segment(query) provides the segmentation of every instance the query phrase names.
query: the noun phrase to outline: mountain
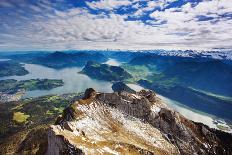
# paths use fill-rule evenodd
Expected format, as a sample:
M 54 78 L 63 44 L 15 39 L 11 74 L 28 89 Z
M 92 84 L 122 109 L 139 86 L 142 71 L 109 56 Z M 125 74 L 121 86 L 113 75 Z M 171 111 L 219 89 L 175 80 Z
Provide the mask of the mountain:
M 197 89 L 199 89 L 212 92 L 218 94 L 220 94 L 228 96 L 232 96 L 232 85 L 231 81 L 232 77 L 232 66 L 226 64 L 218 60 L 212 60 L 208 61 L 204 61 L 202 62 L 194 61 L 189 61 L 179 62 L 174 65 L 171 67 L 166 69 L 163 73 L 166 77 L 171 78 L 175 77 L 185 85 L 193 87 Z
M 76 66 L 84 66 L 87 62 L 88 61 L 95 61 L 100 63 L 103 62 L 107 61 L 107 59 L 103 54 L 97 53 L 93 53 L 77 52 L 73 53 L 57 52 L 53 52 L 55 53 L 50 53 L 44 56 L 38 57 L 31 60 L 31 62 L 47 66 L 53 68 L 60 68 Z
M 172 56 L 147 55 L 147 56 L 136 57 L 130 61 L 129 65 L 144 65 L 148 67 L 153 74 L 146 78 L 152 81 L 158 83 L 162 83 L 163 81 L 174 80 L 179 84 L 186 87 L 192 87 L 196 89 L 199 89 L 217 94 L 228 96 L 232 96 L 232 83 L 230 82 L 232 78 L 232 66 L 228 64 L 223 61 L 209 58 L 193 58 L 185 57 L 187 58 Z
M 48 131 L 48 145 L 47 154 L 105 154 L 109 153 L 118 154 L 188 154 L 232 154 L 232 135 L 227 133 L 210 128 L 200 123 L 196 123 L 188 120 L 178 113 L 169 109 L 152 91 L 147 91 L 143 90 L 137 93 L 133 94 L 125 92 L 117 93 L 98 93 L 92 89 L 87 89 L 83 98 L 72 103 L 69 107 L 64 110 L 63 115 L 58 118 L 55 124 L 50 127 Z
M 17 62 L 13 61 L 9 60 L 11 61 L 0 61 L 0 77 L 7 76 L 15 76 L 13 75 L 20 76 L 25 75 L 29 73 L 23 66 L 23 65 Z
M 223 97 L 212 94 L 194 89 L 190 87 L 186 87 L 179 85 L 169 86 L 165 86 L 158 84 L 160 83 L 153 82 L 155 83 L 145 80 L 139 80 L 137 83 L 145 88 L 153 90 L 162 95 L 179 102 L 191 108 L 208 113 L 209 114 L 213 115 L 226 119 L 231 120 L 232 118 L 230 109 L 232 108 L 232 98 L 228 97 L 228 98 Z
M 4 53 L 4 52 L 2 53 L 1 51 L 0 56 L 2 58 L 10 59 L 18 62 L 29 62 L 33 59 L 39 57 L 45 56 L 49 53 L 48 52 L 42 51 L 28 51 L 24 52 L 20 51 L 22 52 L 8 52 Z
M 187 119 L 180 114 L 168 108 L 156 95 L 153 91 L 148 90 L 144 90 L 134 93 L 130 93 L 123 91 L 119 93 L 100 93 L 89 87 L 84 94 L 77 95 L 49 96 L 34 99 L 27 99 L 23 104 L 17 103 L 0 104 L 0 109 L 5 109 L 1 114 L 3 123 L 1 127 L 1 134 L 0 138 L 4 139 L 3 143 L 0 143 L 0 153 L 7 154 L 40 154 L 59 155 L 63 154 L 68 155 L 93 154 L 139 154 L 150 155 L 155 154 L 164 155 L 193 154 L 216 155 L 226 155 L 232 153 L 232 134 L 209 128 L 202 124 L 191 121 Z M 10 110 L 14 113 L 19 110 L 24 112 L 30 116 L 25 122 L 27 126 L 21 123 L 13 124 L 9 120 L 11 114 L 5 110 Z M 63 108 L 69 103 L 60 116 L 60 110 L 55 110 L 58 108 Z M 13 131 L 18 133 L 6 138 L 6 134 L 11 135 Z M 53 117 L 57 117 L 56 122 Z
M 231 62 L 232 58 L 231 50 L 217 50 L 215 49 L 214 51 L 210 51 L 194 50 L 145 50 L 137 51 L 135 52 L 145 53 L 149 53 L 154 55 L 165 56 L 173 56 L 187 58 L 185 57 L 194 58 L 207 58 L 219 60 L 225 60 L 229 62 Z
M 89 60 L 83 69 L 82 69 L 81 73 L 83 73 L 93 78 L 101 80 L 112 81 L 120 81 L 125 79 L 132 78 L 132 75 L 131 75 L 126 71 L 122 68 L 117 66 L 112 66 L 105 64 L 100 64 L 96 62 L 90 61 Z

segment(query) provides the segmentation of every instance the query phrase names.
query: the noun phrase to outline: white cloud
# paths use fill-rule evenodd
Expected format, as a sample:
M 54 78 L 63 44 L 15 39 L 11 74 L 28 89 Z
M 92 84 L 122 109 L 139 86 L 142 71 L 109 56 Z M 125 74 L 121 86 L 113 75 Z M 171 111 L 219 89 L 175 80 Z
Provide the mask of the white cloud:
M 15 6 L 10 3 L 6 1 L 2 1 L 1 3 L 0 1 L 0 7 L 7 7 L 11 8 Z
M 158 7 L 159 8 L 163 9 L 170 3 L 175 1 L 177 0 L 155 0 L 157 1 L 150 0 L 152 1 L 148 1 L 147 5 L 148 6 L 144 9 L 148 11 L 154 10 L 153 9 Z
M 97 9 L 112 10 L 118 8 L 122 6 L 127 6 L 132 4 L 133 3 L 129 0 L 99 0 L 101 1 L 86 2 L 89 7 L 93 9 Z
M 136 6 L 133 8 L 137 8 L 138 10 L 134 13 L 133 13 L 129 16 L 133 17 L 137 17 L 138 18 L 144 15 L 149 11 L 152 11 L 158 8 L 161 9 L 163 9 L 168 6 L 169 3 L 176 1 L 177 0 L 154 0 L 148 1 L 150 0 L 143 0 L 147 2 L 146 6 L 144 7 L 139 6 L 141 5 L 137 5 L 140 3 L 136 3 L 132 6 Z
M 101 13 L 97 14 L 91 14 L 90 11 L 84 8 L 73 8 L 63 11 L 53 10 L 53 14 L 34 15 L 34 20 L 29 20 L 26 18 L 23 20 L 19 18 L 19 21 L 10 21 L 13 22 L 20 22 L 25 24 L 15 27 L 5 24 L 4 29 L 4 33 L 0 33 L 0 37 L 2 41 L 0 44 L 1 49 L 5 49 L 9 48 L 14 49 L 55 49 L 59 50 L 70 49 L 154 49 L 160 48 L 165 49 L 201 49 L 224 48 L 232 48 L 232 28 L 231 30 L 232 20 L 219 17 L 227 12 L 231 13 L 232 3 L 226 0 L 215 0 L 213 1 L 204 1 L 195 6 L 188 3 L 179 8 L 172 8 L 161 11 L 154 11 L 149 16 L 154 19 L 149 21 L 150 25 L 145 24 L 139 20 L 131 21 L 127 20 L 128 15 L 122 15 L 116 14 L 112 11 L 108 14 Z M 165 6 L 171 1 L 154 1 L 148 2 L 147 6 L 143 7 L 138 4 L 136 0 L 132 1 L 128 0 L 100 0 L 102 1 L 87 3 L 92 9 L 102 9 L 111 10 L 123 6 L 136 5 L 133 7 L 138 9 L 134 16 L 139 17 L 145 15 L 147 11 L 151 11 L 157 7 Z M 213 17 L 212 21 L 199 21 L 197 16 L 207 16 Z M 39 8 L 29 7 L 36 12 Z M 165 22 L 164 25 L 160 23 Z
M 187 33 L 188 35 L 181 37 L 185 39 L 182 44 L 191 44 L 199 48 L 203 47 L 204 48 L 209 48 L 224 47 L 222 46 L 231 48 L 231 36 L 227 34 L 232 34 L 232 30 L 230 28 L 231 20 L 225 20 L 219 16 L 225 13 L 231 13 L 232 3 L 228 1 L 224 0 L 217 0 L 213 1 L 204 1 L 193 7 L 188 3 L 180 8 L 181 9 L 176 8 L 176 9 L 171 8 L 164 11 L 155 11 L 149 16 L 159 21 L 157 22 L 164 21 L 168 23 L 159 28 L 164 29 L 169 33 Z M 197 16 L 213 17 L 212 21 L 216 22 L 206 21 L 199 21 Z

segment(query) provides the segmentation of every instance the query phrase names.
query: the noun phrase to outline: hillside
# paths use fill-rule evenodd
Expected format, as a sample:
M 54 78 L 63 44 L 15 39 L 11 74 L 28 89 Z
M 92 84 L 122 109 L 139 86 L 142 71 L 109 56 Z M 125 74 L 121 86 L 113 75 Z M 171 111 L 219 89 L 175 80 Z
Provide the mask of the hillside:
M 145 56 L 139 56 L 132 59 L 128 65 L 134 66 L 135 65 L 142 65 L 147 67 L 152 74 L 146 77 L 145 78 L 156 83 L 162 84 L 166 81 L 173 81 L 173 84 L 181 85 L 187 87 L 191 87 L 202 90 L 210 92 L 217 94 L 228 96 L 232 96 L 231 92 L 232 88 L 231 80 L 232 78 L 232 66 L 226 63 L 221 60 L 217 60 L 208 58 L 200 57 L 196 58 L 186 57 L 187 58 L 172 56 L 147 55 Z
M 69 107 L 65 109 L 63 115 L 57 120 L 55 125 L 51 126 L 48 133 L 49 136 L 48 141 L 49 146 L 47 152 L 49 154 L 64 154 L 68 152 L 73 152 L 77 154 L 108 154 L 106 153 L 121 154 L 125 153 L 128 154 L 203 154 L 231 154 L 232 139 L 232 135 L 209 128 L 205 125 L 188 120 L 178 113 L 171 110 L 152 92 L 143 90 L 140 92 L 133 94 L 125 92 L 117 93 L 98 93 L 92 89 L 87 89 L 83 98 L 74 102 Z
M 22 64 L 19 63 L 14 61 L 0 61 L 0 77 L 7 76 L 15 76 L 13 75 L 20 76 L 25 75 L 29 73 L 27 70 L 26 71 Z
M 46 103 L 46 106 L 50 112 L 50 105 L 65 107 L 68 98 L 70 105 L 64 109 L 62 115 L 52 114 L 48 122 L 45 118 L 38 122 L 34 117 L 27 118 L 27 122 L 33 118 L 33 124 L 29 123 L 31 127 L 26 129 L 22 125 L 16 134 L 5 139 L 1 145 L 2 153 L 34 154 L 47 154 L 51 155 L 68 154 L 145 154 L 143 155 L 152 154 L 166 155 L 181 154 L 198 154 L 215 155 L 220 154 L 222 155 L 231 154 L 232 140 L 232 135 L 215 129 L 211 129 L 203 124 L 193 122 L 185 118 L 180 114 L 170 109 L 158 98 L 154 92 L 145 90 L 135 93 L 129 93 L 125 92 L 117 93 L 100 93 L 91 88 L 86 90 L 84 96 L 70 96 L 64 100 L 60 97 L 39 99 L 37 103 L 41 102 L 40 106 Z M 21 111 L 34 102 L 23 103 Z M 55 115 L 58 117 L 53 125 L 49 126 L 54 120 Z M 35 116 L 43 118 L 44 114 L 39 114 Z M 31 115 L 28 108 L 26 113 Z M 36 105 L 32 110 L 37 107 Z
M 179 85 L 171 85 L 173 84 L 167 85 L 161 85 L 160 83 L 154 82 L 154 83 L 147 80 L 139 80 L 138 83 L 145 88 L 153 90 L 162 95 L 179 102 L 189 107 L 197 110 L 206 112 L 206 113 L 226 119 L 231 120 L 232 118 L 231 113 L 230 115 L 230 110 L 232 107 L 232 101 L 228 98 L 219 97 L 214 95 L 210 95 L 210 94 L 205 92 L 199 91 L 190 87 L 186 87 Z
M 112 81 L 119 81 L 130 78 L 133 76 L 130 74 L 122 68 L 117 66 L 112 66 L 105 64 L 100 64 L 96 62 L 90 61 L 89 60 L 83 69 L 82 69 L 81 73 L 83 73 L 93 78 L 101 80 Z
M 50 125 L 54 124 L 56 119 L 63 111 L 73 100 L 77 100 L 81 94 L 65 94 L 63 95 L 54 95 L 44 96 L 36 98 L 25 99 L 18 101 L 14 102 L 0 103 L 0 111 L 1 109 L 0 118 L 0 155 L 11 154 L 29 154 L 27 155 L 37 154 L 42 155 L 46 151 L 47 145 L 47 130 Z

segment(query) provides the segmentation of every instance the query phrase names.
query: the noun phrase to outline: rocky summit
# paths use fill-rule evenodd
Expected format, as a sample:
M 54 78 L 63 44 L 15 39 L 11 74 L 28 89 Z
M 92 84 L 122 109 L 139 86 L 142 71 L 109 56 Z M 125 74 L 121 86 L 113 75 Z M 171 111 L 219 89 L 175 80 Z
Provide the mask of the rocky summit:
M 129 93 L 124 91 L 111 93 L 100 93 L 91 88 L 88 88 L 82 98 L 77 100 L 70 104 L 70 106 L 65 109 L 62 115 L 58 117 L 55 124 L 48 129 L 48 144 L 46 154 L 49 155 L 72 154 L 76 155 L 83 154 L 141 154 L 150 155 L 154 154 L 163 155 L 173 155 L 184 154 L 182 155 L 203 154 L 209 155 L 213 154 L 228 155 L 232 154 L 232 135 L 215 129 L 212 129 L 200 123 L 196 123 L 185 118 L 180 114 L 168 108 L 156 95 L 153 91 L 144 90 L 134 93 Z

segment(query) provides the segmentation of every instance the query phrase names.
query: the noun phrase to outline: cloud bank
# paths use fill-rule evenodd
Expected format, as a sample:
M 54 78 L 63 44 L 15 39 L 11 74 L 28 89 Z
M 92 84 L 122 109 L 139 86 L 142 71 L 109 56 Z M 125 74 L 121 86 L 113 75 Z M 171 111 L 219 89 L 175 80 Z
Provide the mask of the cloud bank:
M 71 1 L 59 0 L 55 1 L 42 0 L 38 2 L 31 1 L 5 0 L 0 1 L 0 51 L 11 50 L 57 50 L 80 49 L 121 49 L 125 50 L 148 49 L 197 49 L 201 50 L 224 49 L 232 49 L 232 1 L 226 0 L 205 0 L 201 1 L 191 0 L 107 0 L 94 1 L 92 0 L 80 1 Z

